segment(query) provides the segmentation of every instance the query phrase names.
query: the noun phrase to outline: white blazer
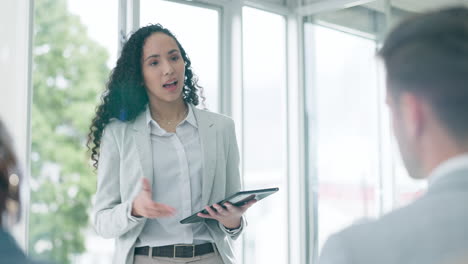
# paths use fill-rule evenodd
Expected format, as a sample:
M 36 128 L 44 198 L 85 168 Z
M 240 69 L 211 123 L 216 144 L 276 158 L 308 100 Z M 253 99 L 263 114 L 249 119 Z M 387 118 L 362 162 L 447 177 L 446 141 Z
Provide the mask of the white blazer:
M 107 238 L 115 238 L 115 250 L 113 264 L 133 264 L 135 243 L 146 222 L 146 218 L 136 221 L 129 219 L 132 202 L 141 189 L 141 177 L 146 177 L 152 185 L 153 179 L 152 153 L 149 128 L 145 121 L 145 115 L 143 111 L 134 121 L 124 122 L 115 119 L 107 125 L 103 133 L 100 149 L 97 190 L 93 211 L 95 230 L 101 236 Z M 236 140 L 234 122 L 229 117 L 199 109 L 190 104 L 197 120 L 204 164 L 202 188 L 202 204 L 210 205 L 241 189 L 239 170 L 239 152 Z M 204 220 L 225 264 L 234 264 L 234 254 L 232 244 L 232 240 L 237 238 L 241 232 L 231 236 L 219 226 L 218 222 L 214 220 Z

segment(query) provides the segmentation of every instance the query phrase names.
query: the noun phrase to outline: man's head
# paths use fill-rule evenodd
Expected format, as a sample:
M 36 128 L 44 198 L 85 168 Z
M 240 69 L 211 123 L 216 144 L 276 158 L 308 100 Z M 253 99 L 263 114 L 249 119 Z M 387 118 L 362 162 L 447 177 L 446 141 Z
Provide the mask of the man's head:
M 402 23 L 391 32 L 380 52 L 387 70 L 387 101 L 391 109 L 395 134 L 399 144 L 401 153 L 406 166 L 411 176 L 417 178 L 425 177 L 430 169 L 438 164 L 427 164 L 441 162 L 445 159 L 462 152 L 468 150 L 468 9 L 459 7 L 447 9 L 416 16 Z M 437 152 L 438 158 L 432 152 Z

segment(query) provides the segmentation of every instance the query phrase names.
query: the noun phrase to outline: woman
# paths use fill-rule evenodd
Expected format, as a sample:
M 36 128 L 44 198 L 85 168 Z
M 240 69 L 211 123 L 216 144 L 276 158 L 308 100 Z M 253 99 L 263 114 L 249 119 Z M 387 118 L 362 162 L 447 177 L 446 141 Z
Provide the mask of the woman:
M 19 191 L 20 181 L 17 162 L 11 143 L 11 139 L 7 133 L 6 129 L 0 120 L 0 263 L 21 264 L 29 264 L 36 263 L 26 257 L 24 253 L 18 246 L 13 238 L 5 228 L 11 227 L 14 224 L 19 220 L 20 206 Z
M 183 48 L 172 33 L 158 24 L 141 28 L 132 35 L 126 43 L 111 75 L 100 106 L 90 128 L 90 140 L 93 144 L 92 157 L 98 170 L 98 185 L 94 210 L 96 231 L 103 237 L 116 239 L 116 250 L 113 263 L 234 263 L 234 256 L 231 242 L 238 237 L 245 225 L 242 215 L 255 201 L 238 208 L 229 204 L 226 209 L 214 204 L 215 211 L 208 206 L 240 190 L 239 157 L 233 121 L 228 117 L 195 108 L 199 103 L 198 86 L 191 69 L 191 63 Z M 204 208 L 210 213 L 199 217 L 206 218 L 204 222 L 187 225 L 179 224 L 180 220 Z

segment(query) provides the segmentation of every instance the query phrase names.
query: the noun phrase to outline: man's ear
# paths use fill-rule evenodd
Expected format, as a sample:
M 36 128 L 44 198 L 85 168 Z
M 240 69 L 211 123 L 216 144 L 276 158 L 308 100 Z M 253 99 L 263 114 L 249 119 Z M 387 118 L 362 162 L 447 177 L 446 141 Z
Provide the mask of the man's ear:
M 403 92 L 400 98 L 400 109 L 402 122 L 404 122 L 404 126 L 407 134 L 410 138 L 414 139 L 421 136 L 424 130 L 426 117 L 424 102 L 422 98 L 415 95 L 411 93 Z

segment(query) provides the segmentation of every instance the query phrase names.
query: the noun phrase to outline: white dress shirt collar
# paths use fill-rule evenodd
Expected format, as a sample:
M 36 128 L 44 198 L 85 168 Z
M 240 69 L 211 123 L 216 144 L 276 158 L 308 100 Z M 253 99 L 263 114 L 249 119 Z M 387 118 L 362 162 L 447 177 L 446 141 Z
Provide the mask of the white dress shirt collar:
M 145 113 L 146 117 L 146 123 L 149 127 L 151 122 L 152 122 L 154 126 L 152 131 L 160 136 L 161 136 L 167 133 L 164 129 L 161 128 L 157 122 L 152 119 L 151 112 L 148 104 L 146 107 Z M 186 118 L 179 123 L 178 125 L 182 124 L 185 122 L 187 122 L 196 128 L 198 128 L 198 126 L 192 107 L 195 107 L 190 104 L 187 104 L 188 110 L 188 112 Z
M 464 169 L 468 169 L 468 153 L 464 153 L 466 154 L 459 155 L 451 158 L 445 161 L 438 166 L 431 172 L 429 178 L 428 176 L 429 182 L 429 186 L 433 185 L 436 182 L 448 175 L 456 171 Z

